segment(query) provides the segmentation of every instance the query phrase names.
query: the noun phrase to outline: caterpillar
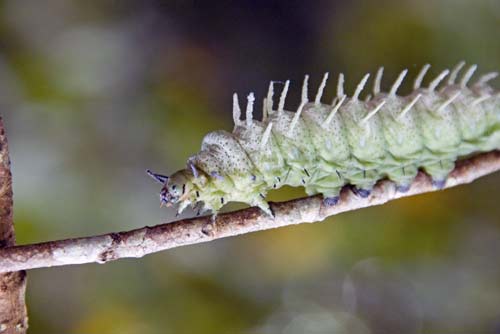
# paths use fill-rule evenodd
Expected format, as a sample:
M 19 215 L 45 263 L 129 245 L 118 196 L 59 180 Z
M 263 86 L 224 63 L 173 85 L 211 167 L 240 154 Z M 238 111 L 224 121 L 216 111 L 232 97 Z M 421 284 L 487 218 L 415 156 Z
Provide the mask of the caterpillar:
M 237 94 L 233 94 L 233 112 L 234 128 L 232 133 L 222 130 L 209 133 L 203 139 L 200 152 L 188 159 L 186 168 L 167 176 L 146 170 L 148 174 L 163 185 L 160 194 L 162 206 L 178 204 L 178 214 L 190 205 L 198 209 L 198 214 L 208 209 L 215 215 L 228 202 L 235 201 L 257 206 L 269 215 L 274 215 L 265 199 L 268 191 L 286 185 L 295 187 L 302 186 L 308 195 L 323 194 L 324 205 L 337 205 L 341 188 L 349 184 L 358 196 L 367 197 L 378 179 L 388 178 L 396 184 L 398 191 L 406 193 L 420 168 L 430 175 L 436 188 L 443 187 L 448 174 L 453 170 L 456 160 L 475 153 L 500 149 L 500 93 L 487 83 L 498 76 L 497 72 L 486 73 L 469 88 L 468 84 L 478 66 L 471 65 L 459 79 L 460 74 L 466 63 L 462 61 L 451 70 L 445 69 L 424 88 L 422 82 L 431 65 L 424 65 L 414 80 L 413 91 L 408 96 L 398 96 L 397 92 L 408 71 L 403 69 L 387 93 L 382 91 L 381 84 L 384 67 L 378 68 L 373 85 L 373 94 L 362 101 L 359 98 L 371 74 L 365 74 L 349 98 L 344 91 L 344 74 L 338 74 L 337 94 L 330 105 L 320 102 L 330 73 L 325 73 L 313 101 L 308 101 L 308 74 L 304 78 L 300 105 L 294 113 L 284 109 L 290 81 L 285 82 L 276 107 L 273 102 L 275 81 L 270 82 L 267 95 L 263 100 L 263 117 L 260 121 L 253 118 L 255 97 L 253 93 L 248 94 L 244 120 L 241 119 L 241 111 Z

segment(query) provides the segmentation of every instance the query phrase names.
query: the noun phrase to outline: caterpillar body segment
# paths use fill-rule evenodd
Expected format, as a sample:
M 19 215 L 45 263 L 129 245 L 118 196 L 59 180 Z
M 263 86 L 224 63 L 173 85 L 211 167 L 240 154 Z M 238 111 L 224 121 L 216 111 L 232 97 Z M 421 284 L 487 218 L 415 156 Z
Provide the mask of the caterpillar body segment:
M 332 105 L 321 105 L 319 106 L 307 105 L 304 112 L 303 117 L 305 123 L 310 133 L 310 138 L 313 146 L 316 150 L 315 162 L 317 167 L 311 169 L 313 182 L 308 182 L 305 187 L 307 194 L 321 193 L 328 197 L 334 197 L 338 196 L 340 190 L 346 181 L 339 171 L 347 171 L 351 166 L 351 154 L 348 141 L 346 137 L 346 131 L 345 126 L 337 112 L 331 117 Z M 328 122 L 324 121 L 329 118 Z
M 162 184 L 161 201 L 168 206 L 179 202 L 179 213 L 190 205 L 217 213 L 227 202 L 236 201 L 259 207 L 271 216 L 271 211 L 265 199 L 267 192 L 285 185 L 304 187 L 308 195 L 322 193 L 326 205 L 337 204 L 341 187 L 350 184 L 358 195 L 367 196 L 376 182 L 385 177 L 395 182 L 398 190 L 407 192 L 420 167 L 432 177 L 436 187 L 442 187 L 456 160 L 474 153 L 500 149 L 500 93 L 487 84 L 497 73 L 485 74 L 469 87 L 469 83 L 476 69 L 475 64 L 460 73 L 465 65 L 461 62 L 450 71 L 445 69 L 426 86 L 422 84 L 430 65 L 425 65 L 415 79 L 413 92 L 407 96 L 400 96 L 396 94 L 407 73 L 404 69 L 387 92 L 380 86 L 384 68 L 379 69 L 375 77 L 372 97 L 361 102 L 359 98 L 368 80 L 368 74 L 363 77 L 351 97 L 345 95 L 343 84 L 344 76 L 340 73 L 337 84 L 337 95 L 332 104 L 323 104 L 321 100 L 329 74 L 323 77 L 313 101 L 309 102 L 307 75 L 303 82 L 301 103 L 295 112 L 284 110 L 285 102 L 290 82 L 285 82 L 277 106 L 273 106 L 274 82 L 270 83 L 267 97 L 263 100 L 264 116 L 262 121 L 253 119 L 254 94 L 247 97 L 246 119 L 241 121 L 241 110 L 237 95 L 233 95 L 233 117 L 235 125 L 232 133 L 221 130 L 210 133 L 203 139 L 201 151 L 188 160 L 187 168 L 168 176 L 147 172 Z

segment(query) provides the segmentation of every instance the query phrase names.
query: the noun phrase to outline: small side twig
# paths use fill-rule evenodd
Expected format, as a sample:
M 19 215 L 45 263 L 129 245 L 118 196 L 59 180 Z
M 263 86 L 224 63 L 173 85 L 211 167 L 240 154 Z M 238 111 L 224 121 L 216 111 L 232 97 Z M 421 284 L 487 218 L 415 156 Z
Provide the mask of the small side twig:
M 6 270 L 0 276 L 0 333 L 26 333 L 28 326 L 28 321 L 25 301 L 26 275 L 26 271 Z M 10 168 L 10 163 L 7 140 L 4 129 L 3 121 L 0 117 L 0 248 L 12 246 L 15 244 L 15 240 L 12 209 L 13 205 L 12 180 Z
M 341 193 L 341 199 L 338 205 L 330 207 L 324 205 L 321 196 L 314 196 L 278 203 L 271 203 L 272 211 L 276 214 L 274 219 L 268 216 L 257 208 L 251 208 L 219 215 L 215 223 L 208 217 L 185 219 L 170 223 L 123 232 L 87 237 L 55 241 L 29 245 L 8 247 L 0 250 L 0 271 L 9 271 L 94 262 L 103 263 L 121 258 L 140 257 L 152 253 L 185 245 L 207 242 L 216 239 L 295 224 L 317 222 L 338 213 L 381 204 L 394 199 L 437 190 L 425 173 L 420 172 L 407 193 L 397 192 L 394 183 L 384 180 L 377 184 L 368 198 L 358 197 L 346 187 Z M 459 161 L 455 169 L 446 181 L 445 188 L 468 183 L 484 175 L 500 170 L 500 150 L 478 155 L 466 160 Z

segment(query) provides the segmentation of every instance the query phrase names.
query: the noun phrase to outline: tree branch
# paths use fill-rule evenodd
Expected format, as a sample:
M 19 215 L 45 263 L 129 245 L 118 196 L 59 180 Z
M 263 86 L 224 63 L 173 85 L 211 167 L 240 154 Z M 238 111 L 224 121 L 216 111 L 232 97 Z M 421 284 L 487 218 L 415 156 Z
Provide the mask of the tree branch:
M 0 275 L 0 332 L 5 333 L 26 333 L 28 325 L 28 321 L 25 300 L 26 278 L 26 271 L 5 270 L 13 272 L 5 272 Z M 0 248 L 9 247 L 15 245 L 15 239 L 12 210 L 13 206 L 12 181 L 7 140 L 4 129 L 3 121 L 0 117 Z
M 295 224 L 321 221 L 330 216 L 343 212 L 381 204 L 394 199 L 437 190 L 424 172 L 420 172 L 407 193 L 398 193 L 393 183 L 385 179 L 377 184 L 368 198 L 360 198 L 347 187 L 342 190 L 340 203 L 329 208 L 323 204 L 322 197 L 318 195 L 279 203 L 270 203 L 275 216 L 274 220 L 257 208 L 251 208 L 219 215 L 215 223 L 211 223 L 210 217 L 204 217 L 180 220 L 175 222 L 123 232 L 48 242 L 36 244 L 10 247 L 0 250 L 0 272 L 94 262 L 103 263 L 121 258 L 140 257 L 152 253 L 185 245 L 207 242 L 216 239 Z M 446 181 L 445 188 L 468 183 L 480 177 L 500 170 L 500 151 L 493 151 L 460 161 Z

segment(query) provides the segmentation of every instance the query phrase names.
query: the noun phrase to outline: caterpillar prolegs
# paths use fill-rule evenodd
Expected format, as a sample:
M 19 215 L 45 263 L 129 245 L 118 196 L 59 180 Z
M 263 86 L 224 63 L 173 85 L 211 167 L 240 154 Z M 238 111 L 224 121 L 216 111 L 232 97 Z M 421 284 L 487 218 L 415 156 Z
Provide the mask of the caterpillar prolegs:
M 369 73 L 363 77 L 350 98 L 344 93 L 344 74 L 338 76 L 336 96 L 331 104 L 323 104 L 321 100 L 329 74 L 325 74 L 313 101 L 309 101 L 307 74 L 303 82 L 301 103 L 295 113 L 284 109 L 290 81 L 285 82 L 276 107 L 273 102 L 274 82 L 270 83 L 268 93 L 263 102 L 263 117 L 261 121 L 253 119 L 254 93 L 248 94 L 245 120 L 241 120 L 241 111 L 237 94 L 233 95 L 233 117 L 235 125 L 232 133 L 223 130 L 212 132 L 204 137 L 200 152 L 188 159 L 187 168 L 168 176 L 147 172 L 163 185 L 160 195 L 162 204 L 179 204 L 178 213 L 190 205 L 199 207 L 199 211 L 210 210 L 216 214 L 224 204 L 231 201 L 242 202 L 258 207 L 273 215 L 265 199 L 268 190 L 286 185 L 304 187 L 308 195 L 322 194 L 326 205 L 336 205 L 341 188 L 349 183 L 360 197 L 368 196 L 375 183 L 384 177 L 395 182 L 399 191 L 407 191 L 420 168 L 431 176 L 436 187 L 442 187 L 456 160 L 474 153 L 500 149 L 500 93 L 487 84 L 499 74 L 495 72 L 483 75 L 473 85 L 467 86 L 477 67 L 471 66 L 458 78 L 465 64 L 461 62 L 450 71 L 445 69 L 424 88 L 422 82 L 430 66 L 425 64 L 414 81 L 413 90 L 407 97 L 396 94 L 407 73 L 404 69 L 387 92 L 381 90 L 383 68 L 378 69 L 373 86 L 373 96 L 361 101 L 359 97 L 369 78 Z

